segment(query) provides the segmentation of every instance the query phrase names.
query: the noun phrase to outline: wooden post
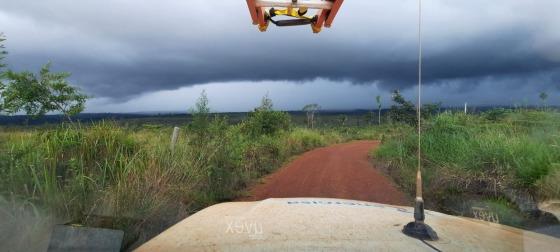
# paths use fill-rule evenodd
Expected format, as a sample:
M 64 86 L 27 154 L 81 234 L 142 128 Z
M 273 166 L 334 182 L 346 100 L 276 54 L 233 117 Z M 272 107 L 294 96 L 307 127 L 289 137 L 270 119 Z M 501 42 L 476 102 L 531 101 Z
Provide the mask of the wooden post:
M 179 133 L 180 128 L 178 127 L 174 127 L 173 133 L 172 134 L 170 147 L 172 152 L 173 152 L 178 139 Z

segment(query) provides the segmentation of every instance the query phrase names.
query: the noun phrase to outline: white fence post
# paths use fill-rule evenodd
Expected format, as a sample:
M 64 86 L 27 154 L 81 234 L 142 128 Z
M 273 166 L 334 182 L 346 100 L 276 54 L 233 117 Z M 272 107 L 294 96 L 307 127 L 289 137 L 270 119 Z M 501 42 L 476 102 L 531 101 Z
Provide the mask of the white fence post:
M 170 147 L 172 152 L 173 152 L 178 139 L 179 133 L 180 128 L 178 127 L 174 127 L 171 139 L 171 143 Z

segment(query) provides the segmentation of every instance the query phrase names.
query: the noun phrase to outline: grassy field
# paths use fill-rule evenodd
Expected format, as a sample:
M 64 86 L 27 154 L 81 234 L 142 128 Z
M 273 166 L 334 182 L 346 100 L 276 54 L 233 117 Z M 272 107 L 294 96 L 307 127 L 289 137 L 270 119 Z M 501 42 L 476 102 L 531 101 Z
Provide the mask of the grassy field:
M 503 207 L 518 210 L 515 214 L 502 214 L 502 223 L 523 227 L 531 226 L 531 223 L 516 215 L 533 215 L 536 219 L 540 215 L 531 203 L 560 198 L 560 114 L 556 112 L 495 110 L 479 115 L 465 115 L 461 113 L 444 113 L 426 121 L 422 137 L 422 159 L 425 193 L 428 205 L 439 210 L 455 214 L 471 216 L 470 207 L 483 205 L 496 212 L 504 212 Z M 389 173 L 402 188 L 411 194 L 413 193 L 416 168 L 417 134 L 414 128 L 403 128 L 402 134 L 395 134 L 385 140 L 379 150 L 372 154 L 388 167 Z
M 382 130 L 365 127 L 349 127 L 327 128 L 312 130 L 297 126 L 271 133 L 254 133 L 246 129 L 253 124 L 250 119 L 237 124 L 229 124 L 226 119 L 217 116 L 206 121 L 203 128 L 195 127 L 191 124 L 182 126 L 179 140 L 172 152 L 170 146 L 171 126 L 148 124 L 142 127 L 127 127 L 111 122 L 101 122 L 90 125 L 68 125 L 56 127 L 3 130 L 0 134 L 0 149 L 3 153 L 0 157 L 0 219 L 5 220 L 11 234 L 0 234 L 0 242 L 10 247 L 33 249 L 27 246 L 44 246 L 46 230 L 54 224 L 68 223 L 98 227 L 120 229 L 125 231 L 125 248 L 139 244 L 192 213 L 211 204 L 231 200 L 242 195 L 245 189 L 261 177 L 273 171 L 293 156 L 316 147 L 357 139 L 375 139 Z
M 18 128 L 5 128 L 0 131 L 0 218 L 9 234 L 0 234 L 0 243 L 23 250 L 42 248 L 49 239 L 45 236 L 54 224 L 70 223 L 81 225 L 125 230 L 124 246 L 131 249 L 187 216 L 207 206 L 243 196 L 246 188 L 268 173 L 272 172 L 294 156 L 317 147 L 358 139 L 380 139 L 384 144 L 373 154 L 379 163 L 387 167 L 388 173 L 405 191 L 413 195 L 417 136 L 414 128 L 403 124 L 348 124 L 342 119 L 339 125 L 334 117 L 318 129 L 307 129 L 299 122 L 282 112 L 257 113 L 234 122 L 218 115 L 205 115 L 177 125 L 181 128 L 178 142 L 172 152 L 170 145 L 172 128 L 169 124 L 147 123 L 142 124 L 105 121 L 92 124 Z M 426 120 L 424 124 L 422 147 L 426 197 L 428 206 L 449 213 L 469 216 L 465 209 L 475 206 L 487 207 L 498 213 L 502 223 L 527 228 L 526 212 L 518 210 L 519 204 L 511 195 L 528 195 L 539 201 L 560 198 L 560 114 L 553 112 L 496 110 L 477 115 L 466 115 L 458 113 L 443 113 Z

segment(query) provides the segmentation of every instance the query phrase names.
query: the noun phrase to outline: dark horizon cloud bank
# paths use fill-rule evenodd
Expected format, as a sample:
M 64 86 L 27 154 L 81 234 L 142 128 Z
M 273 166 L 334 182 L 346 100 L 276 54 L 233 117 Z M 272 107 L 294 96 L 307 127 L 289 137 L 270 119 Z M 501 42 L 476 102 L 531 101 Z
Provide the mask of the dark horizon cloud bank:
M 206 84 L 219 97 L 228 95 L 256 101 L 264 92 L 263 83 L 269 92 L 305 93 L 306 97 L 280 100 L 297 104 L 341 93 L 351 96 L 366 93 L 387 95 L 393 89 L 404 89 L 411 97 L 417 80 L 417 0 L 387 1 L 346 0 L 331 30 L 326 28 L 320 35 L 312 34 L 309 27 L 285 28 L 270 27 L 268 33 L 259 33 L 252 24 L 244 0 L 207 1 L 203 0 L 180 1 L 176 0 L 142 2 L 127 0 L 70 1 L 66 0 L 26 1 L 18 0 L 0 0 L 0 31 L 7 35 L 8 62 L 14 70 L 35 69 L 51 59 L 54 69 L 73 72 L 72 80 L 88 93 L 97 97 L 90 103 L 93 111 L 119 111 L 127 104 L 138 104 L 129 109 L 148 110 L 146 98 L 159 99 L 157 107 L 190 106 L 194 99 L 168 99 L 162 95 L 174 96 L 169 89 L 190 97 Z M 427 100 L 456 105 L 467 101 L 478 104 L 538 103 L 538 92 L 549 92 L 551 104 L 560 104 L 560 18 L 560 1 L 549 0 L 485 1 L 481 0 L 463 1 L 434 0 L 424 2 L 424 80 L 427 87 Z M 343 99 L 325 99 L 323 107 L 367 107 L 365 96 L 362 102 L 348 102 Z M 221 110 L 243 110 L 242 105 L 221 103 Z M 249 89 L 262 90 L 258 94 Z M 329 88 L 338 85 L 339 89 Z

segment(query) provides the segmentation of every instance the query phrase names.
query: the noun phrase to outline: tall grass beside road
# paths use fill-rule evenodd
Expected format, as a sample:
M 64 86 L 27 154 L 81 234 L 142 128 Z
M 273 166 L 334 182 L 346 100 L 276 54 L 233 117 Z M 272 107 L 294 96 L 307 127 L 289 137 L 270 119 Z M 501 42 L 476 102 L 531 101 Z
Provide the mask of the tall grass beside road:
M 173 153 L 170 148 L 171 128 L 150 128 L 134 131 L 109 122 L 104 122 L 88 126 L 61 126 L 55 129 L 13 130 L 6 134 L 0 134 L 0 191 L 2 220 L 18 218 L 33 219 L 38 226 L 35 230 L 45 230 L 44 225 L 67 223 L 125 230 L 126 246 L 149 238 L 192 213 L 207 206 L 239 197 L 243 190 L 260 178 L 278 168 L 292 156 L 318 147 L 350 140 L 370 137 L 372 131 L 364 128 L 351 130 L 290 128 L 269 134 L 255 135 L 246 133 L 244 124 L 228 125 L 221 118 L 210 119 L 204 129 L 183 128 Z M 15 230 L 24 230 L 32 237 L 34 228 L 23 229 L 17 225 L 34 225 L 29 221 L 10 221 Z M 12 241 L 15 234 L 2 234 L 0 243 Z M 20 239 L 20 245 L 29 245 L 30 239 Z M 15 209 L 25 210 L 25 215 L 14 213 Z M 45 237 L 40 234 L 37 239 Z
M 425 192 L 435 205 L 439 205 L 451 195 L 473 195 L 483 195 L 495 198 L 508 197 L 508 192 L 524 193 L 538 201 L 550 199 L 560 199 L 560 114 L 555 112 L 529 111 L 492 111 L 479 115 L 467 115 L 460 113 L 443 113 L 425 122 L 422 135 L 422 158 Z M 373 155 L 387 165 L 393 178 L 404 188 L 411 193 L 414 189 L 416 167 L 417 135 L 414 129 L 409 128 L 401 134 L 396 134 L 386 139 L 383 144 Z

